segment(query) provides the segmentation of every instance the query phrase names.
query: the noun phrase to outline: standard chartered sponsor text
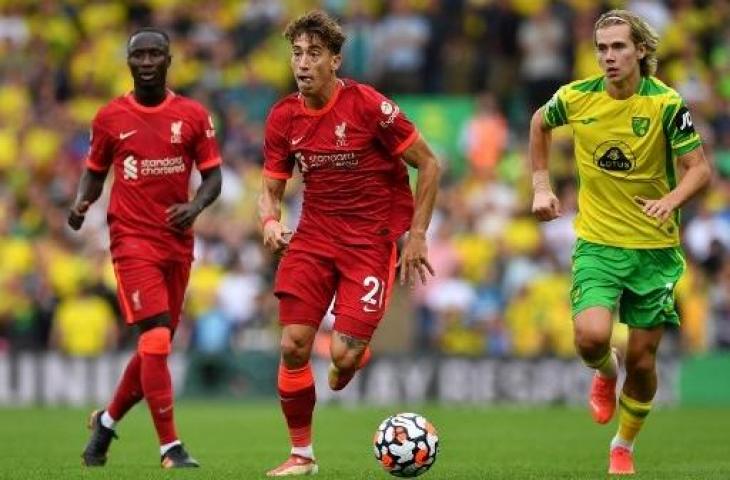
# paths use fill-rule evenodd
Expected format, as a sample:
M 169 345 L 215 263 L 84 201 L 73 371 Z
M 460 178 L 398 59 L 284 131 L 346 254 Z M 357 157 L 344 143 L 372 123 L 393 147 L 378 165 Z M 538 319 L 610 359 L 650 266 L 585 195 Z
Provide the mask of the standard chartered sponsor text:
M 356 152 L 342 152 L 344 153 L 330 154 L 312 154 L 307 157 L 307 163 L 309 164 L 309 168 L 318 168 L 330 165 L 337 167 L 354 168 L 358 163 Z
M 185 172 L 186 167 L 181 155 L 177 157 L 167 157 L 160 159 L 145 159 L 140 161 L 140 173 L 144 176 L 153 176 L 175 174 Z

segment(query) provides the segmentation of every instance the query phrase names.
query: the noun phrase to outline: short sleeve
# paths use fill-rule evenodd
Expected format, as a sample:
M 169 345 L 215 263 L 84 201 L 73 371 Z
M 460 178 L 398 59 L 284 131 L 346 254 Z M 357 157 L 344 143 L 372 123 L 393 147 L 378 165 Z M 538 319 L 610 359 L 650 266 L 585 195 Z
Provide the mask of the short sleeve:
M 264 154 L 264 175 L 272 178 L 281 179 L 286 179 L 291 178 L 294 166 L 294 162 L 290 154 L 289 143 L 286 136 L 288 128 L 285 112 L 283 106 L 277 105 L 271 111 L 265 125 Z
M 398 105 L 372 88 L 360 85 L 360 91 L 363 97 L 367 121 L 375 125 L 375 135 L 378 140 L 392 156 L 399 156 L 418 139 L 418 132 L 413 124 L 400 109 Z
M 680 156 L 685 154 L 695 149 L 701 145 L 701 140 L 694 127 L 691 115 L 683 100 L 678 95 L 673 98 L 674 101 L 670 102 L 664 106 L 664 110 L 662 115 L 663 129 L 670 145 L 675 155 Z
M 219 166 L 222 162 L 217 141 L 215 128 L 212 117 L 207 110 L 201 106 L 197 112 L 194 121 L 196 131 L 194 149 L 194 157 L 198 170 L 202 171 Z
M 542 114 L 544 122 L 549 128 L 555 128 L 564 125 L 568 123 L 568 108 L 566 97 L 567 88 L 563 86 L 548 100 L 542 108 Z
M 113 145 L 112 138 L 104 125 L 102 114 L 99 112 L 92 122 L 90 133 L 90 145 L 86 160 L 86 167 L 93 171 L 104 172 L 108 170 L 113 160 Z

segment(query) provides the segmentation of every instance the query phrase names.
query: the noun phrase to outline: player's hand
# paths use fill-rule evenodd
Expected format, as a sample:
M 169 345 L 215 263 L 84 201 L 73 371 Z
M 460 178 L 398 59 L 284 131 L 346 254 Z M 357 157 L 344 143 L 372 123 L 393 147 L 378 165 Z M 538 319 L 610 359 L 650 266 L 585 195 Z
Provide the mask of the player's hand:
M 85 219 L 85 214 L 88 210 L 91 202 L 84 200 L 74 204 L 71 208 L 68 215 L 67 223 L 72 229 L 76 231 L 80 229 Z
M 559 200 L 551 190 L 539 190 L 534 192 L 532 211 L 533 215 L 540 221 L 550 221 L 561 216 L 562 215 Z
M 293 232 L 278 221 L 272 219 L 272 220 L 266 222 L 263 228 L 263 240 L 264 246 L 270 250 L 274 255 L 280 255 L 285 252 L 289 244 Z
M 427 272 L 434 276 L 435 272 L 428 260 L 426 240 L 424 235 L 420 235 L 409 233 L 409 234 L 397 264 L 400 268 L 400 284 L 414 285 L 417 273 L 424 285 L 427 283 Z
M 660 225 L 667 221 L 670 218 L 677 206 L 667 195 L 657 200 L 652 200 L 637 196 L 634 197 L 634 201 L 642 208 L 643 213 L 651 218 L 654 218 L 658 220 Z
M 166 211 L 168 225 L 180 231 L 184 231 L 192 227 L 195 220 L 202 210 L 198 206 L 191 202 L 186 202 L 188 203 L 176 204 L 169 207 Z

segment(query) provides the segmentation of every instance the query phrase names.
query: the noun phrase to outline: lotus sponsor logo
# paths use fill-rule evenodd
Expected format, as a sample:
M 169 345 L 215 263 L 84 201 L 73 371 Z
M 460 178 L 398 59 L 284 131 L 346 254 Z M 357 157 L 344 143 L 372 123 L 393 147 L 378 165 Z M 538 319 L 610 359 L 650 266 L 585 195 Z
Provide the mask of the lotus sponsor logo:
M 617 140 L 610 140 L 600 144 L 594 152 L 593 157 L 595 165 L 605 172 L 616 176 L 627 177 L 634 169 L 636 165 L 636 157 L 629 145 L 624 142 Z

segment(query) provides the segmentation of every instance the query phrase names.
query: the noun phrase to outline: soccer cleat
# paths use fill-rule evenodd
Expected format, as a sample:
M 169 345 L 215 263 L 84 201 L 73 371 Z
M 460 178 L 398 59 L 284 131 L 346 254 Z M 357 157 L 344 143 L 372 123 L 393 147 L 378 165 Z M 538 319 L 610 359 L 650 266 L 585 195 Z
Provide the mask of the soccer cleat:
M 614 475 L 633 475 L 635 472 L 633 462 L 633 455 L 630 449 L 620 446 L 610 449 L 609 468 L 608 473 Z
M 166 469 L 179 468 L 193 468 L 201 466 L 185 449 L 181 443 L 170 448 L 165 454 L 161 456 L 161 467 Z
M 92 432 L 88 442 L 81 456 L 85 466 L 104 466 L 107 460 L 107 453 L 112 439 L 118 438 L 114 430 L 104 427 L 101 423 L 101 417 L 104 411 L 102 410 L 95 410 L 90 415 L 88 421 L 87 426 Z
M 609 422 L 613 416 L 616 406 L 616 400 L 615 391 L 617 382 L 617 378 L 610 379 L 602 377 L 596 374 L 592 381 L 589 403 L 592 416 L 595 422 L 601 424 L 605 424 Z
M 318 467 L 316 460 L 298 455 L 292 453 L 289 458 L 281 465 L 267 472 L 267 477 L 297 476 L 314 475 L 318 473 Z
M 595 422 L 601 424 L 605 424 L 609 422 L 613 416 L 616 408 L 616 387 L 618 376 L 612 379 L 603 377 L 596 372 L 592 381 L 589 398 L 589 404 L 592 416 Z M 619 358 L 616 349 L 612 349 L 617 359 Z
M 371 351 L 369 347 L 367 347 L 364 352 L 357 370 L 346 373 L 342 373 L 333 363 L 330 363 L 328 373 L 328 382 L 331 389 L 337 391 L 344 389 L 349 383 L 357 372 L 368 364 L 371 358 Z

